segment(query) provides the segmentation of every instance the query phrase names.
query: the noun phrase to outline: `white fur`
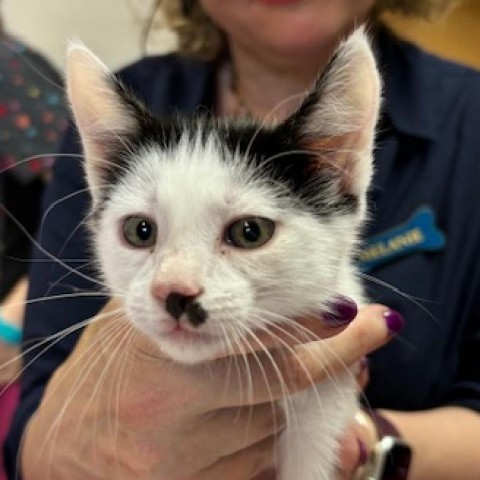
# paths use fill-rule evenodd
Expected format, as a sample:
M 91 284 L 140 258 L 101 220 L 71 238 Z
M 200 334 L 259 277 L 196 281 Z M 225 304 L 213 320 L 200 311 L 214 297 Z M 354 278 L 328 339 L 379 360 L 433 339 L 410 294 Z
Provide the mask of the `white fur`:
M 318 313 L 335 294 L 344 294 L 361 301 L 359 287 L 355 281 L 349 260 L 360 218 L 345 216 L 325 225 L 312 216 L 288 206 L 280 208 L 275 200 L 275 193 L 265 187 L 261 179 L 246 183 L 240 158 L 235 166 L 224 164 L 212 139 L 203 150 L 184 141 L 173 153 L 147 149 L 137 161 L 136 171 L 127 176 L 112 196 L 99 223 L 96 238 L 97 253 L 107 282 L 114 292 L 125 292 L 127 315 L 138 328 L 157 341 L 160 348 L 170 357 L 181 362 L 194 363 L 214 357 L 220 350 L 229 347 L 224 335 L 232 341 L 249 328 L 257 332 L 268 321 L 281 323 L 288 318 Z M 297 395 L 284 404 L 292 421 L 281 438 L 278 455 L 280 480 L 303 480 L 331 479 L 336 457 L 337 439 L 356 410 L 355 381 L 349 372 L 322 384 L 313 392 Z M 161 304 L 150 293 L 152 283 L 159 275 L 163 282 L 195 282 L 205 290 L 200 299 L 210 315 L 206 324 L 194 330 L 211 336 L 180 343 L 164 335 L 176 324 Z M 266 247 L 251 251 L 239 251 L 221 244 L 224 228 L 235 219 L 244 216 L 268 217 L 278 222 L 274 238 Z M 140 212 L 155 220 L 159 229 L 156 250 L 136 250 L 126 246 L 119 235 L 115 236 L 111 232 L 120 232 L 119 218 Z M 246 336 L 254 346 L 253 338 Z
M 356 213 L 340 215 L 324 221 L 285 198 L 281 186 L 273 187 L 257 172 L 247 169 L 244 159 L 234 155 L 226 161 L 223 149 L 213 134 L 203 143 L 200 135 L 192 142 L 184 138 L 175 149 L 165 151 L 156 146 L 146 146 L 135 158 L 134 167 L 113 190 L 95 222 L 94 244 L 103 275 L 112 292 L 124 295 L 127 316 L 137 328 L 153 339 L 167 356 L 182 363 L 198 363 L 209 359 L 243 339 L 256 344 L 249 332 L 258 332 L 271 323 L 283 325 L 295 318 L 328 309 L 334 295 L 343 294 L 362 302 L 361 288 L 356 279 L 351 261 L 364 215 L 365 194 L 371 173 L 373 133 L 378 108 L 379 84 L 371 52 L 362 33 L 351 39 L 340 59 L 345 62 L 332 71 L 332 83 L 324 101 L 309 119 L 308 134 L 312 134 L 319 115 L 332 121 L 340 96 L 333 92 L 335 84 L 342 86 L 342 107 L 361 114 L 359 124 L 348 144 L 350 152 L 345 167 L 356 174 L 351 183 L 352 191 L 361 195 L 361 207 Z M 348 371 L 282 403 L 291 419 L 278 445 L 278 479 L 283 480 L 333 480 L 339 437 L 357 409 L 355 380 Z M 204 324 L 194 327 L 181 317 L 182 328 L 194 334 L 188 339 L 172 335 L 176 322 L 165 309 L 165 304 L 151 292 L 160 285 L 169 288 L 180 285 L 203 291 L 198 299 L 210 315 Z M 240 250 L 226 244 L 223 239 L 226 227 L 238 218 L 251 216 L 266 217 L 277 223 L 274 236 L 266 245 L 254 250 Z M 156 245 L 150 249 L 132 248 L 122 237 L 122 222 L 128 215 L 140 215 L 151 219 L 157 226 Z M 362 59 L 359 78 L 366 87 L 362 90 L 352 83 L 356 77 L 347 68 L 354 52 L 355 63 Z M 85 116 L 78 124 L 85 144 L 95 143 L 95 135 L 88 129 L 82 129 L 82 124 L 92 125 Z M 97 160 L 92 161 L 89 179 L 95 189 L 101 181 L 94 176 Z M 122 113 L 111 97 L 107 103 L 113 116 Z M 90 80 L 96 88 L 101 88 L 102 82 L 100 76 Z M 75 88 L 71 89 L 71 95 L 89 97 Z M 347 96 L 346 84 L 353 93 L 349 104 Z M 75 113 L 80 110 L 88 116 L 90 111 L 77 107 Z M 340 83 L 334 72 L 342 71 Z M 120 131 L 129 123 L 119 122 Z M 79 99 L 72 99 L 72 104 L 78 105 Z M 363 90 L 366 98 L 359 98 Z

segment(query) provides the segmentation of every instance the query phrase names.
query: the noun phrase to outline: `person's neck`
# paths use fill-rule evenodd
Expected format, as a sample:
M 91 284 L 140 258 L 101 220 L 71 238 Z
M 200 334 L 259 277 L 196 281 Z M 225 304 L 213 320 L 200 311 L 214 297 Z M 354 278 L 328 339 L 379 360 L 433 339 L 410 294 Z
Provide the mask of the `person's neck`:
M 330 54 L 326 54 L 323 59 L 319 57 L 312 61 L 293 61 L 287 64 L 284 60 L 276 61 L 272 57 L 266 58 L 240 47 L 233 47 L 230 51 L 232 65 L 233 87 L 239 100 L 252 116 L 274 122 L 283 120 L 295 111 L 305 94 L 312 86 L 315 80 L 330 58 Z

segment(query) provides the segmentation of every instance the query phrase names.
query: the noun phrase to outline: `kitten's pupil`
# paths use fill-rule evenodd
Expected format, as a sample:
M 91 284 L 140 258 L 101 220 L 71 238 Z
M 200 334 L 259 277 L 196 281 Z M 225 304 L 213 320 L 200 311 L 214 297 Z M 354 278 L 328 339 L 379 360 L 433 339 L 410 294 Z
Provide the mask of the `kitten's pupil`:
M 143 241 L 147 241 L 150 238 L 152 231 L 151 225 L 145 221 L 143 221 L 138 224 L 137 229 L 137 237 Z
M 144 248 L 154 245 L 156 237 L 156 227 L 153 221 L 137 216 L 131 216 L 133 217 L 128 217 L 124 220 L 123 229 L 124 238 L 129 244 L 135 247 Z
M 255 217 L 250 217 L 237 220 L 228 227 L 226 231 L 225 238 L 226 243 L 234 246 L 240 248 L 248 249 L 257 248 L 263 245 L 269 241 L 273 235 L 275 228 L 274 222 L 267 218 Z
M 260 238 L 261 234 L 260 228 L 258 224 L 254 222 L 250 222 L 246 221 L 245 223 L 244 221 L 243 234 L 245 239 L 249 242 L 256 242 Z

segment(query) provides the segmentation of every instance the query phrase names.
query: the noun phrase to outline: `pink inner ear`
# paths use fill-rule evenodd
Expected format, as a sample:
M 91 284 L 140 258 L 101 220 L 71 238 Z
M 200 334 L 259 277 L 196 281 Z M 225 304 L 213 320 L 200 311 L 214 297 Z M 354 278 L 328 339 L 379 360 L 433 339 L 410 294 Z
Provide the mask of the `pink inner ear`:
M 311 173 L 320 170 L 329 170 L 338 181 L 339 194 L 350 194 L 356 191 L 354 184 L 356 179 L 357 169 L 357 163 L 359 160 L 359 153 L 357 149 L 358 138 L 360 134 L 357 131 L 339 136 L 307 138 L 302 142 L 305 147 L 315 155 L 315 160 L 310 163 L 309 169 Z

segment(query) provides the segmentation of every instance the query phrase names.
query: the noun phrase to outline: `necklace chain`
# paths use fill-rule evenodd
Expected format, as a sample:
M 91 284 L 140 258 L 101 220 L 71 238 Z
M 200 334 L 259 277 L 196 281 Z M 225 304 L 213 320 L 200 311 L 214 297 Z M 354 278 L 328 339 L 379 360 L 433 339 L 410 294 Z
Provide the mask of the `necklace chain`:
M 221 101 L 220 110 L 222 114 L 233 117 L 250 119 L 254 117 L 253 113 L 244 100 L 239 90 L 237 79 L 232 63 L 227 61 L 221 66 L 219 74 L 219 81 L 221 96 L 222 97 Z

